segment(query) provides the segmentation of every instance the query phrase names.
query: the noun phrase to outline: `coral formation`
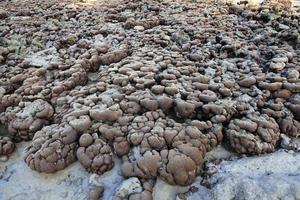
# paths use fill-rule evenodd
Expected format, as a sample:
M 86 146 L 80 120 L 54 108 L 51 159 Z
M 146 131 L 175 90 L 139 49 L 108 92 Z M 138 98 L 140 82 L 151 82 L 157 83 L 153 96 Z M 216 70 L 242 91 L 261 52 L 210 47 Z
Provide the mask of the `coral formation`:
M 8 137 L 0 136 L 0 156 L 4 155 L 8 155 L 11 154 L 14 150 L 15 146 L 12 140 Z
M 76 160 L 76 150 L 78 147 L 77 140 L 78 142 L 78 133 L 69 125 L 63 123 L 59 125 L 55 124 L 48 126 L 46 126 L 39 131 L 34 134 L 31 145 L 26 148 L 26 154 L 24 159 L 25 161 L 31 169 L 41 172 L 52 173 L 59 170 L 63 169 Z
M 110 3 L 104 6 L 95 5 L 91 7 L 74 4 L 67 0 L 39 1 L 29 0 L 36 3 L 23 5 L 28 1 L 0 2 L 5 9 L 0 11 L 0 64 L 0 123 L 7 127 L 9 137 L 0 137 L 0 155 L 10 154 L 15 146 L 11 141 L 33 140 L 26 150 L 25 161 L 30 168 L 39 172 L 52 173 L 65 168 L 77 160 L 90 172 L 102 174 L 113 168 L 115 156 L 122 160 L 121 171 L 125 178 L 135 177 L 140 190 L 126 195 L 121 188 L 118 198 L 139 199 L 151 199 L 152 185 L 147 181 L 160 177 L 170 184 L 190 185 L 200 173 L 205 154 L 222 142 L 239 154 L 260 154 L 274 151 L 278 146 L 281 133 L 295 138 L 300 133 L 300 92 L 299 67 L 300 57 L 299 12 L 278 7 L 264 7 L 248 9 L 244 6 L 224 5 L 207 7 L 196 1 L 124 1 L 120 4 Z M 37 63 L 28 53 L 42 52 L 50 57 Z M 91 200 L 102 196 L 103 188 L 92 188 L 90 192 Z M 20 11 L 15 10 L 14 6 L 27 8 Z M 31 41 L 24 42 L 25 37 Z

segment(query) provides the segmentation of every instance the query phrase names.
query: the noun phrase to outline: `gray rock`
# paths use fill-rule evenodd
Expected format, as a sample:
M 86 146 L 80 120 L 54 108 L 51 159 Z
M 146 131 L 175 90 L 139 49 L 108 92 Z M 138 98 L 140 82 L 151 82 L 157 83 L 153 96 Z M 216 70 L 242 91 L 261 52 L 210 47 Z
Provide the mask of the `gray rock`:
M 135 26 L 134 29 L 138 31 L 144 31 L 146 29 L 142 26 Z
M 178 45 L 182 46 L 184 44 L 188 43 L 190 40 L 190 38 L 188 34 L 183 31 L 179 30 L 181 31 L 178 31 L 172 34 L 171 39 L 177 43 Z
M 279 24 L 278 28 L 281 30 L 289 30 L 291 28 L 288 26 L 283 24 Z
M 123 198 L 127 197 L 131 194 L 142 192 L 143 189 L 140 182 L 138 178 L 134 177 L 124 180 L 118 189 L 116 193 L 116 196 Z
M 88 199 L 88 172 L 77 162 L 62 171 L 52 174 L 40 174 L 31 170 L 26 164 L 23 159 L 24 155 L 23 149 L 30 143 L 28 142 L 17 143 L 17 150 L 10 156 L 9 160 L 3 163 L 0 163 L 0 199 L 20 200 L 24 199 L 39 200 L 51 200 L 62 199 L 71 200 L 75 199 L 82 200 Z
M 200 185 L 201 180 L 200 178 L 192 185 L 197 187 L 198 191 L 194 193 L 190 192 L 186 194 L 188 200 L 196 199 L 203 200 L 209 199 L 220 200 L 228 200 L 232 199 L 239 200 L 267 200 L 290 199 L 300 199 L 300 176 L 299 172 L 300 164 L 299 160 L 300 158 L 300 153 L 288 152 L 281 150 L 280 151 L 270 154 L 260 156 L 248 157 L 232 161 L 223 161 L 219 166 L 210 166 L 217 168 L 217 171 L 208 181 L 212 189 L 209 189 Z
M 26 57 L 25 60 L 30 65 L 36 67 L 43 67 L 47 68 L 51 63 L 55 63 L 59 62 L 59 55 L 55 48 L 53 46 L 52 48 L 46 49 L 33 54 Z
M 158 200 L 173 200 L 175 199 L 177 194 L 180 193 L 187 192 L 189 187 L 177 186 L 168 184 L 162 180 L 161 179 L 157 179 L 156 183 L 153 189 L 153 195 L 152 193 L 153 199 Z

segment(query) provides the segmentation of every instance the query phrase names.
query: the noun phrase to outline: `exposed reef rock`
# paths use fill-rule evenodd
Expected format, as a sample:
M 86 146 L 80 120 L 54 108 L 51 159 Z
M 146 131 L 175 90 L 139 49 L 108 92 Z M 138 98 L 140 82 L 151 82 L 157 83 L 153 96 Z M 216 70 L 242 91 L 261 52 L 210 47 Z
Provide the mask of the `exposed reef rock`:
M 90 134 L 84 134 L 80 137 L 79 142 L 80 146 L 77 151 L 77 157 L 80 163 L 90 172 L 101 174 L 111 169 L 114 165 L 111 147 L 103 141 L 101 139 L 97 138 L 94 139 Z
M 8 137 L 6 137 L 0 136 L 0 156 L 5 155 L 7 155 L 11 154 L 14 150 L 15 146 L 12 140 Z
M 83 2 L 64 0 L 39 1 L 28 0 L 24 1 L 0 1 L 0 129 L 3 125 L 8 135 L 0 135 L 0 155 L 10 154 L 14 148 L 14 142 L 32 141 L 25 151 L 24 161 L 32 169 L 39 172 L 52 173 L 64 169 L 77 159 L 88 172 L 102 175 L 112 170 L 118 158 L 121 175 L 129 182 L 123 181 L 130 189 L 120 188 L 115 199 L 151 199 L 153 183 L 158 177 L 170 184 L 184 186 L 192 184 L 202 171 L 205 155 L 221 143 L 238 154 L 254 155 L 273 152 L 290 137 L 298 137 L 300 129 L 300 59 L 299 8 L 287 9 L 290 4 L 264 4 L 260 7 L 220 3 L 216 4 L 212 1 L 164 1 L 132 0 L 101 2 Z M 103 192 L 99 187 L 90 187 L 90 199 L 101 197 Z
M 210 163 L 206 168 L 209 175 L 208 180 L 204 180 L 200 178 L 192 185 L 187 193 L 178 195 L 177 200 L 185 200 L 183 199 L 192 200 L 196 199 L 203 200 L 207 200 L 214 199 L 219 200 L 242 199 L 250 200 L 259 199 L 285 199 L 283 198 L 297 199 L 300 197 L 299 192 L 300 188 L 299 184 L 299 175 L 298 170 L 299 164 L 298 160 L 300 156 L 300 153 L 290 153 L 282 151 L 279 151 L 274 153 L 257 156 L 242 158 L 238 160 L 224 161 L 217 165 Z M 201 185 L 204 181 L 209 187 Z
M 8 123 L 8 131 L 11 136 L 16 140 L 31 140 L 36 132 L 49 123 L 54 113 L 54 111 L 51 105 L 45 101 L 39 99 L 32 102 L 20 102 L 18 106 L 14 107 L 10 107 L 6 110 L 4 118 L 2 123 Z
M 70 126 L 66 124 L 56 125 L 58 124 L 54 124 L 49 126 L 45 126 L 42 130 L 38 131 L 33 138 L 31 145 L 26 148 L 25 161 L 31 169 L 41 172 L 52 173 L 56 171 L 61 170 L 65 168 L 76 160 L 76 150 L 78 147 L 77 140 L 78 142 L 78 135 L 76 131 Z
M 228 130 L 226 132 L 227 137 L 229 141 L 230 145 L 236 152 L 241 153 L 263 153 L 270 152 L 274 151 L 275 146 L 279 138 L 279 127 L 275 120 L 271 118 L 264 114 L 259 116 L 256 114 L 250 114 L 246 117 L 232 120 L 228 126 Z

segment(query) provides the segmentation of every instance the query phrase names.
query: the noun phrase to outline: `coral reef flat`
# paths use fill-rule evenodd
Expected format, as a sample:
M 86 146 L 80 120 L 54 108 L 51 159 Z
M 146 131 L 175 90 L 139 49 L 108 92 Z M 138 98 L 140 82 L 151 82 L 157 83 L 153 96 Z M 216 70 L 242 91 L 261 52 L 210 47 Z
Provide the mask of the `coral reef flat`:
M 154 0 L 22 0 L 1 0 L 0 5 L 0 200 L 37 199 L 171 200 L 200 199 L 228 200 L 233 199 L 249 200 L 260 199 L 300 199 L 299 155 L 300 145 L 300 47 L 300 1 L 282 0 L 248 1 Z

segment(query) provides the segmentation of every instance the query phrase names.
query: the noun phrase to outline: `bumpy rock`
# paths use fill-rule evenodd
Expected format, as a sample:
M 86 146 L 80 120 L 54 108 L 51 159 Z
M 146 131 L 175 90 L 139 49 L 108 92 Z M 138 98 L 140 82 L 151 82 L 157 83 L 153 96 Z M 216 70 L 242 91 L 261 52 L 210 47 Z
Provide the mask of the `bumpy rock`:
M 52 124 L 54 125 L 46 126 L 35 134 L 32 141 L 32 144 L 26 148 L 25 161 L 30 168 L 39 172 L 52 173 L 65 168 L 76 160 L 76 151 L 78 147 L 77 142 L 78 138 L 78 134 L 72 127 L 67 124 L 62 124 L 58 125 L 56 124 Z
M 79 147 L 76 153 L 78 159 L 81 164 L 90 172 L 101 174 L 109 170 L 114 166 L 114 162 L 113 160 L 111 147 L 97 136 L 97 134 L 91 135 L 87 133 L 86 133 L 82 135 L 81 136 L 79 140 Z
M 39 99 L 32 102 L 21 102 L 18 107 L 8 108 L 6 113 L 5 120 L 8 124 L 8 130 L 9 132 L 15 140 L 31 140 L 33 137 L 36 131 L 40 130 L 43 126 L 48 124 L 52 117 L 54 113 L 52 106 L 47 102 L 43 100 Z
M 226 130 L 226 136 L 228 139 L 229 144 L 236 152 L 240 153 L 259 154 L 274 151 L 276 143 L 279 139 L 280 132 L 278 125 L 274 119 L 265 115 L 259 115 L 254 113 L 240 119 L 235 119 L 231 120 L 228 126 L 228 130 Z
M 147 112 L 142 116 L 135 117 L 131 123 L 133 129 L 129 130 L 128 139 L 133 146 L 139 146 L 140 152 L 139 151 L 140 157 L 130 156 L 123 162 L 121 169 L 123 175 L 127 177 L 136 176 L 140 178 L 151 178 L 159 175 L 169 183 L 173 184 L 186 185 L 190 184 L 195 179 L 201 168 L 203 158 L 206 152 L 209 151 L 221 141 L 223 136 L 222 131 L 222 126 L 220 125 L 198 121 L 194 121 L 189 125 L 184 126 L 166 117 L 161 110 L 155 112 Z M 185 162 L 179 162 L 183 160 Z
M 171 184 L 186 185 L 192 183 L 201 171 L 204 155 L 221 143 L 226 144 L 238 153 L 259 154 L 273 151 L 278 147 L 279 133 L 284 137 L 295 137 L 299 136 L 300 105 L 299 63 L 300 59 L 299 10 L 283 9 L 279 6 L 271 7 L 265 5 L 261 8 L 248 8 L 246 3 L 233 6 L 221 3 L 214 7 L 213 1 L 130 1 L 108 1 L 100 6 L 90 6 L 90 2 L 71 3 L 67 0 L 56 0 L 36 2 L 28 1 L 0 1 L 0 39 L 0 64 L 0 124 L 9 130 L 9 136 L 14 142 L 33 139 L 27 150 L 25 161 L 32 169 L 42 172 L 54 172 L 64 168 L 77 159 L 88 171 L 102 174 L 113 167 L 115 155 L 122 160 L 121 171 L 124 177 L 136 177 L 143 185 L 142 191 L 123 197 L 129 199 L 151 199 L 151 190 L 144 187 L 145 182 L 159 177 Z M 97 191 L 91 195 L 98 198 Z M 10 144 L 7 139 L 3 139 L 5 144 Z
M 117 189 L 116 196 L 123 198 L 125 198 L 134 193 L 138 193 L 142 192 L 143 189 L 140 182 L 138 178 L 133 177 L 128 179 L 124 181 L 123 181 L 119 188 Z
M 14 144 L 9 137 L 6 137 L 0 136 L 0 153 L 1 157 L 3 155 L 7 155 L 11 154 L 14 150 L 15 146 Z
M 300 123 L 296 120 L 292 119 L 292 117 L 288 117 L 286 118 L 280 119 L 278 123 L 279 123 L 279 125 L 281 132 L 286 134 L 287 135 L 294 137 L 295 137 L 299 136 L 300 132 Z
M 98 200 L 102 197 L 104 190 L 104 188 L 99 186 L 98 187 L 94 187 L 90 188 L 89 195 L 89 200 Z

